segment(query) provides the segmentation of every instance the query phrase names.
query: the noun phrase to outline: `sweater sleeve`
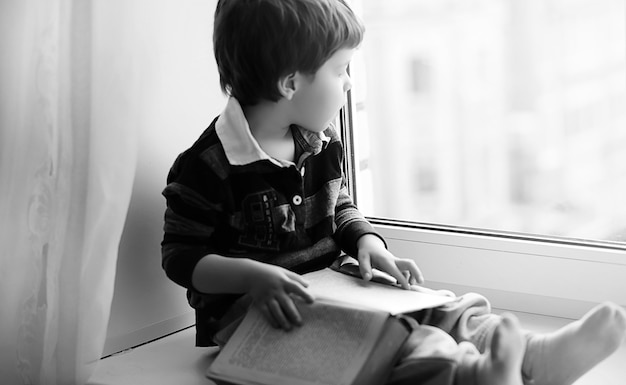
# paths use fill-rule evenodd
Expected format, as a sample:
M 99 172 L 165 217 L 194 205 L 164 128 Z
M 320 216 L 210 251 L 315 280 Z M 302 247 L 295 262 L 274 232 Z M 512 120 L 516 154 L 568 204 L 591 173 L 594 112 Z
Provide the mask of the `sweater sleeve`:
M 208 254 L 215 252 L 216 248 L 212 237 L 219 224 L 223 207 L 219 200 L 210 198 L 216 193 L 207 190 L 211 180 L 217 179 L 200 162 L 194 161 L 193 157 L 183 154 L 175 162 L 168 177 L 168 183 L 163 192 L 167 205 L 164 218 L 164 236 L 161 244 L 162 258 L 162 266 L 167 276 L 176 283 L 188 289 L 192 289 L 192 275 L 198 261 Z
M 366 234 L 372 234 L 377 236 L 382 240 L 386 247 L 388 247 L 383 237 L 375 231 L 373 227 L 360 211 L 354 203 L 350 195 L 348 190 L 345 176 L 342 169 L 344 153 L 343 146 L 334 128 L 325 132 L 331 137 L 331 142 L 336 143 L 336 146 L 331 146 L 335 152 L 334 158 L 337 163 L 335 167 L 341 178 L 341 182 L 335 209 L 335 220 L 336 230 L 334 236 L 335 240 L 344 252 L 356 258 L 358 253 L 357 246 L 357 242 L 360 237 Z
M 356 257 L 358 253 L 357 242 L 360 237 L 366 234 L 373 234 L 380 238 L 383 242 L 387 246 L 383 237 L 375 231 L 373 227 L 358 209 L 352 200 L 348 192 L 346 184 L 344 179 L 341 186 L 335 211 L 335 220 L 337 227 L 335 234 L 336 241 L 345 252 L 350 255 Z

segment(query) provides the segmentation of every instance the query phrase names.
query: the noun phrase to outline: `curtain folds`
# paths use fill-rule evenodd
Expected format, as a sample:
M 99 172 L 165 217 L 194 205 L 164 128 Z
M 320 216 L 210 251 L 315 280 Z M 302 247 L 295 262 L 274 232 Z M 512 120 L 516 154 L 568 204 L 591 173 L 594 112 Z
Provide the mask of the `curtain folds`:
M 134 128 L 121 117 L 105 121 L 96 113 L 100 90 L 93 87 L 92 0 L 6 0 L 0 4 L 0 46 L 3 58 L 0 65 L 0 243 L 0 376 L 6 384 L 81 384 L 87 381 L 101 355 L 105 340 L 113 288 L 118 247 L 131 193 L 137 154 Z

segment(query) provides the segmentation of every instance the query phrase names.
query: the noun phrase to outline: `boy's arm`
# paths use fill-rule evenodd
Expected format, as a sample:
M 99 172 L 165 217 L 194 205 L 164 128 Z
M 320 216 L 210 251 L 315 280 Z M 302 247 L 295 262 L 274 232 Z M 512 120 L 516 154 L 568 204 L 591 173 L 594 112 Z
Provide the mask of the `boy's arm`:
M 300 325 L 302 321 L 299 313 L 293 301 L 292 294 L 310 303 L 315 299 L 306 289 L 308 282 L 298 274 L 278 266 L 272 265 L 246 258 L 236 258 L 226 257 L 215 254 L 210 254 L 203 257 L 196 265 L 192 275 L 192 283 L 195 289 L 204 293 L 246 293 L 251 296 L 254 306 L 258 307 L 273 326 L 289 330 L 292 325 Z
M 368 281 L 372 276 L 372 266 L 382 270 L 393 276 L 403 288 L 409 289 L 411 285 L 424 283 L 423 275 L 413 260 L 409 259 L 398 258 L 388 251 L 383 237 L 378 234 L 352 201 L 348 193 L 344 178 L 342 181 L 342 186 L 340 191 L 335 214 L 337 227 L 336 238 L 342 249 L 359 260 L 359 267 L 362 278 Z

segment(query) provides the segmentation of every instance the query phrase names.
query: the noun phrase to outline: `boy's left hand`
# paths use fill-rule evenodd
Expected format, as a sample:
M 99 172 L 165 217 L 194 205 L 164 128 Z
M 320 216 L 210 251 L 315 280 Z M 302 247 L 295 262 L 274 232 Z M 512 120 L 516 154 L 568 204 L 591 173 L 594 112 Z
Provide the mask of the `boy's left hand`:
M 359 238 L 357 243 L 360 272 L 363 279 L 368 280 L 372 278 L 372 267 L 379 269 L 391 275 L 396 278 L 401 287 L 405 289 L 410 289 L 412 285 L 422 284 L 424 281 L 423 275 L 413 260 L 409 259 L 398 258 L 385 248 L 383 241 L 375 235 L 371 234 L 367 234 Z

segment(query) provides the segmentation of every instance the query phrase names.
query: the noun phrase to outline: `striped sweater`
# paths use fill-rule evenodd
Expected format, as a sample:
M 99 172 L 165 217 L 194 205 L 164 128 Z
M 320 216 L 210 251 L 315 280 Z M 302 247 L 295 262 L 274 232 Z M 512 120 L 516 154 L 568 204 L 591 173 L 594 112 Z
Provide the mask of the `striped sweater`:
M 356 256 L 356 242 L 361 235 L 375 232 L 355 206 L 348 193 L 342 171 L 343 148 L 334 127 L 330 127 L 322 133 L 314 133 L 295 126 L 291 127 L 296 149 L 296 163 L 274 160 L 264 152 L 253 137 L 239 103 L 231 97 L 223 113 L 213 121 L 191 148 L 180 154 L 171 168 L 163 194 L 167 201 L 162 249 L 162 266 L 170 279 L 189 290 L 187 296 L 190 304 L 196 311 L 197 346 L 213 345 L 212 338 L 220 318 L 240 295 L 226 294 L 203 294 L 194 289 L 191 280 L 193 270 L 200 259 L 209 253 L 236 258 L 248 258 L 285 267 L 300 274 L 328 266 L 337 258 L 342 250 Z

